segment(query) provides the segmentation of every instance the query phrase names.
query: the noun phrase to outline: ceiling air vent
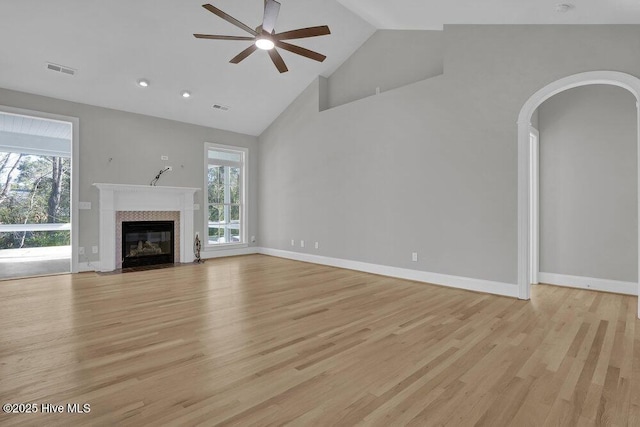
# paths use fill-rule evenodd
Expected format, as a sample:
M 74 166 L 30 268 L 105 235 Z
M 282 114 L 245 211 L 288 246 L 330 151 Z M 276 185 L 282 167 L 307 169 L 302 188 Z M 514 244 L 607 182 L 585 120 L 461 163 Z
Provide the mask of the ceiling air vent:
M 215 110 L 223 111 L 227 111 L 231 108 L 230 107 L 218 104 L 215 104 L 211 107 Z
M 51 63 L 47 63 L 47 69 L 65 74 L 74 76 L 76 72 L 77 71 L 73 69 L 68 67 L 56 64 Z

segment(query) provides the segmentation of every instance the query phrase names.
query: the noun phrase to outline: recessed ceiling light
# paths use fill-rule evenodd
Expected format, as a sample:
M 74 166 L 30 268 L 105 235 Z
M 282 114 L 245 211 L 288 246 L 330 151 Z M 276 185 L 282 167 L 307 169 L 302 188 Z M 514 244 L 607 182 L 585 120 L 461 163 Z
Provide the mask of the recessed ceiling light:
M 149 85 L 149 81 L 146 79 L 139 79 L 137 83 L 140 87 L 148 87 Z
M 188 91 L 185 90 L 181 92 L 181 96 L 184 98 L 189 98 L 191 97 L 191 93 Z
M 255 44 L 259 49 L 266 50 L 270 50 L 274 48 L 274 42 L 271 40 L 267 38 L 260 38 L 256 40 Z
M 575 8 L 576 7 L 572 4 L 565 3 L 563 4 L 557 4 L 555 8 L 555 11 L 559 13 L 565 13 Z

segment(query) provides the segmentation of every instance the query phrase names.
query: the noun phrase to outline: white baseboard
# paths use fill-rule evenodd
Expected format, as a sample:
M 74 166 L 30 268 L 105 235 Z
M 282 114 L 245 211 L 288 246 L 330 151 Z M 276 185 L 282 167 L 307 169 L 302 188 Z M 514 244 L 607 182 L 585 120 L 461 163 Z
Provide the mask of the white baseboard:
M 551 273 L 540 272 L 538 275 L 538 281 L 541 283 L 577 288 L 609 292 L 632 295 L 638 295 L 638 284 L 634 282 L 629 282 L 594 278 Z
M 267 255 L 324 265 L 360 271 L 403 279 L 423 282 L 450 287 L 518 298 L 518 286 L 513 284 L 435 273 L 368 263 L 349 260 L 268 248 L 260 248 L 260 253 Z
M 260 253 L 260 247 L 246 247 L 244 248 L 220 250 L 201 251 L 201 259 L 209 259 L 214 258 L 234 256 L 254 254 Z
M 96 262 L 79 262 L 78 265 L 78 272 L 80 273 L 84 272 L 99 271 L 100 269 L 100 265 L 98 261 L 94 261 Z

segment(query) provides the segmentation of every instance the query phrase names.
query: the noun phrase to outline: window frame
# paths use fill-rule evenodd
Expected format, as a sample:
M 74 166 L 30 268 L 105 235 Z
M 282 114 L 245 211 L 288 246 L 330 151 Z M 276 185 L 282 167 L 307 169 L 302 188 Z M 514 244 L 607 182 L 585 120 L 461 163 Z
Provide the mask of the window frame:
M 219 250 L 248 247 L 247 233 L 248 191 L 248 169 L 249 149 L 244 147 L 234 146 L 208 142 L 204 143 L 204 160 L 203 215 L 203 222 L 204 230 L 202 242 L 203 247 L 207 250 Z M 208 198 L 208 172 L 210 163 L 209 154 L 209 150 L 231 152 L 241 154 L 240 170 L 240 234 L 240 242 L 232 242 L 209 244 L 209 205 L 211 204 Z M 238 166 L 238 162 L 228 161 L 216 161 L 218 165 L 227 166 Z

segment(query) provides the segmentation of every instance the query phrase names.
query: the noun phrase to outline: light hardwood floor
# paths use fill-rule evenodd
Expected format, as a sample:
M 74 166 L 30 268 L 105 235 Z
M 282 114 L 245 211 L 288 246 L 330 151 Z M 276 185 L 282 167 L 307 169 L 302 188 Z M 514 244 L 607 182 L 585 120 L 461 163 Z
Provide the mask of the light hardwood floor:
M 407 425 L 496 426 L 591 425 L 640 426 L 640 322 L 636 318 L 636 297 L 538 285 L 528 302 L 258 255 L 206 261 L 203 265 L 103 276 L 92 273 L 0 282 L 0 403 L 90 403 L 89 414 L 0 414 L 0 425 L 282 425 Z

